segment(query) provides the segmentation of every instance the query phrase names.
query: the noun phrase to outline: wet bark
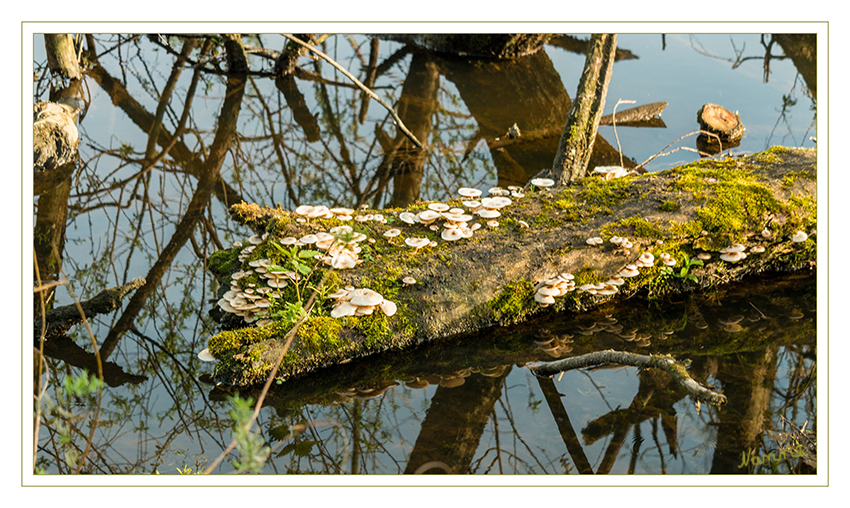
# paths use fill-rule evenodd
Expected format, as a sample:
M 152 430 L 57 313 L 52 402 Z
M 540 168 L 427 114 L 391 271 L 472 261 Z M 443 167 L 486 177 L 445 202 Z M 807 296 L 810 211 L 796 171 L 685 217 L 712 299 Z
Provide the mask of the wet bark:
M 738 161 L 726 171 L 752 171 L 763 185 L 751 185 L 735 197 L 736 204 L 725 204 L 725 184 L 707 184 L 698 199 L 688 191 L 675 190 L 683 175 L 677 169 L 630 178 L 618 202 L 598 203 L 587 192 L 594 179 L 548 193 L 534 192 L 502 210 L 499 229 L 480 228 L 471 239 L 451 244 L 437 239 L 438 247 L 423 249 L 415 254 L 401 242 L 389 243 L 381 234 L 390 227 L 403 227 L 405 236 L 424 236 L 430 234 L 426 226 L 406 226 L 398 220 L 391 226 L 366 222 L 359 225 L 367 236 L 378 239 L 380 249 L 355 269 L 339 271 L 340 283 L 363 288 L 378 281 L 390 287 L 401 285 L 391 277 L 413 276 L 418 284 L 399 288 L 394 300 L 404 318 L 387 318 L 387 324 L 393 331 L 392 336 L 370 345 L 357 325 L 339 332 L 352 347 L 293 362 L 281 373 L 284 378 L 320 367 L 394 348 L 408 347 L 432 340 L 522 321 L 552 310 L 579 314 L 595 307 L 603 300 L 588 294 L 570 293 L 545 310 L 533 301 L 533 283 L 568 271 L 587 283 L 607 280 L 645 251 L 656 252 L 656 265 L 646 274 L 628 282 L 610 301 L 620 301 L 636 294 L 697 291 L 766 271 L 808 269 L 815 266 L 816 242 L 796 244 L 789 240 L 791 218 L 814 225 L 814 208 L 800 209 L 794 203 L 816 200 L 815 149 L 785 149 L 775 152 L 777 160 L 762 154 Z M 257 231 L 297 237 L 327 228 L 319 223 L 304 224 L 293 221 L 290 212 L 243 204 L 230 208 L 232 217 Z M 690 258 L 705 250 L 713 251 L 712 261 L 689 270 L 696 280 L 661 276 L 658 257 L 668 246 L 678 246 Z M 733 264 L 718 260 L 716 251 L 734 241 L 765 246 L 765 251 Z M 612 245 L 592 247 L 585 240 L 612 226 L 607 235 L 628 236 L 635 244 L 626 256 Z M 718 206 L 731 207 L 744 214 L 736 220 L 738 231 L 727 230 L 724 222 L 708 226 L 700 221 L 708 220 L 704 214 Z M 772 199 L 793 207 L 764 216 L 761 210 L 742 210 L 741 202 L 757 196 L 759 200 Z M 217 372 L 229 382 L 250 384 L 259 371 L 248 374 L 238 370 Z M 260 362 L 276 357 L 275 339 L 270 336 L 268 341 L 252 345 L 249 350 L 262 351 Z M 657 233 L 643 234 L 638 226 L 616 226 L 639 218 L 657 229 Z M 242 267 L 229 265 L 216 274 L 223 279 Z M 759 234 L 766 225 L 775 233 L 768 240 Z M 704 181 L 717 180 L 709 163 Z M 676 203 L 676 211 L 666 211 L 660 203 Z M 577 198 L 575 210 L 561 204 Z M 398 212 L 385 211 L 389 218 Z
M 616 50 L 616 34 L 594 34 L 590 39 L 586 62 L 578 87 L 575 100 L 571 106 L 551 171 L 554 180 L 561 185 L 576 181 L 587 174 L 590 158 L 604 106 Z

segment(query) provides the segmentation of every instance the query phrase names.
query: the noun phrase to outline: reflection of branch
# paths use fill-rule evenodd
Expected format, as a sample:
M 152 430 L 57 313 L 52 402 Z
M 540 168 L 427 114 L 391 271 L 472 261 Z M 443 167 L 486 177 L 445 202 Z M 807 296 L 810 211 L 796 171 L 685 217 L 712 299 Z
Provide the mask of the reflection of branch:
M 680 385 L 697 399 L 715 405 L 726 403 L 726 397 L 720 393 L 712 391 L 702 386 L 691 378 L 684 367 L 670 357 L 662 356 L 648 356 L 610 350 L 594 352 L 576 357 L 568 358 L 542 364 L 528 366 L 532 373 L 539 376 L 550 376 L 554 373 L 604 364 L 618 364 L 634 366 L 642 368 L 654 367 L 664 370 Z
M 423 145 L 419 141 L 405 126 L 392 107 L 385 102 L 377 95 L 364 85 L 346 70 L 327 55 L 315 48 L 305 43 L 289 34 L 282 34 L 287 38 L 305 47 L 320 57 L 328 62 L 354 83 L 367 94 L 388 110 L 393 117 L 398 128 L 420 149 L 424 149 Z

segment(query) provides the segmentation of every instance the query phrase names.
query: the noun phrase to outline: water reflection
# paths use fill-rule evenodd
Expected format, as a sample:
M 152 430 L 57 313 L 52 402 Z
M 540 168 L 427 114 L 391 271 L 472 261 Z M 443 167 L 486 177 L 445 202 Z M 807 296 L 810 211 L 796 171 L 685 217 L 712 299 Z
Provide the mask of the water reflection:
M 63 92 L 54 87 L 38 61 L 35 98 L 82 97 L 80 160 L 58 173 L 34 195 L 35 260 L 42 282 L 60 280 L 62 272 L 81 301 L 142 276 L 146 279 L 117 312 L 89 316 L 107 386 L 100 414 L 94 399 L 77 400 L 71 445 L 62 444 L 62 418 L 43 421 L 37 445 L 37 464 L 50 473 L 67 473 L 66 450 L 85 450 L 88 422 L 99 421 L 83 473 L 171 473 L 184 465 L 208 464 L 230 441 L 232 426 L 224 391 L 203 382 L 208 368 L 194 356 L 217 327 L 207 314 L 219 287 L 206 268 L 211 253 L 246 233 L 227 219 L 228 206 L 244 201 L 294 208 L 300 204 L 402 206 L 421 199 L 443 199 L 460 187 L 520 184 L 550 164 L 575 83 L 566 82 L 555 45 L 520 61 L 482 64 L 378 39 L 330 37 L 323 46 L 393 102 L 404 122 L 430 149 L 422 152 L 394 130 L 388 114 L 320 62 L 304 63 L 294 74 L 274 80 L 264 73 L 226 74 L 218 42 L 208 38 L 149 37 L 101 34 L 85 36 L 86 77 Z M 356 362 L 275 388 L 261 413 L 260 429 L 275 451 L 264 473 L 647 473 L 768 472 L 768 467 L 737 469 L 742 449 L 767 452 L 777 445 L 767 430 L 781 431 L 779 413 L 799 425 L 815 426 L 815 303 L 812 283 L 794 278 L 783 283 L 765 282 L 758 293 L 735 287 L 670 306 L 607 308 L 574 319 L 550 315 L 527 327 L 495 330 L 365 362 Z M 691 374 L 704 383 L 720 385 L 731 401 L 727 408 L 697 412 L 687 395 L 660 373 L 605 369 L 566 373 L 562 379 L 533 379 L 522 365 L 602 349 L 676 354 L 693 360 Z M 78 327 L 43 344 L 50 391 L 70 372 L 96 371 L 98 363 L 86 330 Z M 788 52 L 815 96 L 814 77 L 803 68 L 815 60 L 808 45 Z M 599 166 L 619 163 L 619 152 L 600 136 L 596 143 Z M 73 303 L 68 289 L 60 285 L 45 294 L 47 308 Z M 651 155 L 625 149 L 627 165 Z M 511 140 L 504 134 L 516 123 L 523 135 Z M 806 469 L 791 462 L 778 466 L 781 472 Z M 266 68 L 251 53 L 251 69 Z M 368 46 L 368 60 L 357 57 Z

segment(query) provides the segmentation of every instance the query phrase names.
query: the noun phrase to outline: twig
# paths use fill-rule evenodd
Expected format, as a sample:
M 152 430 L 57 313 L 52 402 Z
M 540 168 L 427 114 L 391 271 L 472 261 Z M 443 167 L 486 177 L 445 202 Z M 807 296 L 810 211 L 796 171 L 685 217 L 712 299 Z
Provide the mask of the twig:
M 669 144 L 660 151 L 635 167 L 634 170 L 640 170 L 648 163 L 658 157 L 669 155 L 677 151 L 682 149 L 696 152 L 703 156 L 714 158 L 713 155 L 696 150 L 688 147 L 679 147 L 667 153 L 663 153 L 666 149 L 685 138 L 697 134 L 703 134 L 715 137 L 720 148 L 720 152 L 722 152 L 722 142 L 720 138 L 717 134 L 702 130 L 698 130 L 682 136 Z
M 424 150 L 424 146 L 405 126 L 402 121 L 393 108 L 384 101 L 345 69 L 328 56 L 312 46 L 307 44 L 290 34 L 281 34 L 290 40 L 306 48 L 321 58 L 328 62 L 359 87 L 363 91 L 389 111 L 398 127 L 414 144 L 418 148 Z
M 650 356 L 618 351 L 606 350 L 541 364 L 532 364 L 527 366 L 534 375 L 541 376 L 550 376 L 557 372 L 606 364 L 617 364 L 634 366 L 642 368 L 655 367 L 664 370 L 679 384 L 684 388 L 698 401 L 702 401 L 716 406 L 726 402 L 726 397 L 720 393 L 716 392 L 704 387 L 691 378 L 683 366 L 668 356 Z
M 637 102 L 633 100 L 628 100 L 618 99 L 618 101 L 615 105 L 613 109 L 612 116 L 613 127 L 617 143 L 618 151 L 620 159 L 620 167 L 623 167 L 623 156 L 616 128 L 616 110 L 618 105 L 622 104 L 632 104 Z

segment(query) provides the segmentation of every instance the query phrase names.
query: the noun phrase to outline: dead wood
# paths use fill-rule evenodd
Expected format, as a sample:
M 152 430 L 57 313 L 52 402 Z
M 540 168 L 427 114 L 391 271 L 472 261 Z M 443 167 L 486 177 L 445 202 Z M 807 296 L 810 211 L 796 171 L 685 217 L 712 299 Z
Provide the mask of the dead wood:
M 145 283 L 145 279 L 137 278 L 123 285 L 103 290 L 92 298 L 80 303 L 81 309 L 88 320 L 95 315 L 106 314 L 118 309 L 123 298 L 131 292 Z M 71 304 L 55 308 L 45 313 L 46 321 L 45 338 L 48 339 L 64 335 L 71 327 L 82 322 L 83 318 L 76 304 Z M 38 340 L 42 332 L 42 316 L 38 315 L 34 320 L 34 339 Z
M 527 366 L 532 373 L 538 376 L 551 376 L 557 373 L 583 368 L 610 364 L 634 366 L 641 368 L 659 368 L 668 373 L 675 381 L 689 392 L 696 399 L 714 405 L 720 405 L 726 403 L 726 397 L 722 394 L 704 387 L 692 379 L 687 373 L 685 367 L 669 357 L 641 355 L 622 351 L 606 350 L 540 364 Z
M 342 346 L 317 349 L 296 337 L 288 363 L 281 370 L 281 378 L 390 349 L 407 348 L 420 343 L 510 323 L 517 323 L 549 311 L 582 313 L 612 299 L 626 299 L 637 294 L 668 294 L 697 291 L 767 271 L 808 269 L 815 266 L 816 182 L 815 149 L 776 149 L 739 160 L 711 161 L 676 169 L 606 182 L 592 178 L 555 191 L 530 193 L 502 211 L 498 228 L 481 227 L 472 238 L 452 243 L 444 242 L 424 225 L 407 226 L 397 219 L 398 210 L 371 210 L 395 221 L 391 225 L 372 222 L 357 223 L 365 235 L 376 240 L 369 257 L 354 269 L 337 271 L 338 284 L 379 289 L 399 307 L 392 319 L 375 315 L 343 319 L 333 339 Z M 577 285 L 606 281 L 644 252 L 671 253 L 677 260 L 676 275 L 686 261 L 707 250 L 713 257 L 703 265 L 689 268 L 694 280 L 663 275 L 660 261 L 623 285 L 611 298 L 573 291 L 545 309 L 534 301 L 535 283 L 565 272 L 574 274 Z M 279 330 L 273 324 L 244 336 L 240 330 L 226 331 L 210 340 L 210 350 L 225 360 L 216 366 L 219 380 L 240 385 L 262 382 L 279 350 Z M 245 203 L 231 207 L 232 218 L 273 238 L 325 231 L 341 222 L 334 219 L 297 222 L 292 212 Z M 766 248 L 735 264 L 718 260 L 717 251 L 733 242 Z M 210 264 L 222 282 L 244 268 L 231 253 L 223 255 L 234 262 Z M 408 236 L 435 237 L 438 246 L 414 251 L 400 240 Z M 606 241 L 615 235 L 628 237 L 634 245 L 625 251 Z M 811 235 L 805 243 L 793 243 L 787 236 L 800 227 Z M 391 242 L 382 233 L 393 227 L 400 227 L 404 234 Z M 590 246 L 585 240 L 599 236 L 606 240 L 602 246 Z M 418 283 L 403 287 L 401 278 L 411 275 Z M 767 239 L 761 235 L 765 228 L 771 233 Z M 385 331 L 374 337 L 375 328 Z M 771 210 L 759 204 L 770 202 Z

